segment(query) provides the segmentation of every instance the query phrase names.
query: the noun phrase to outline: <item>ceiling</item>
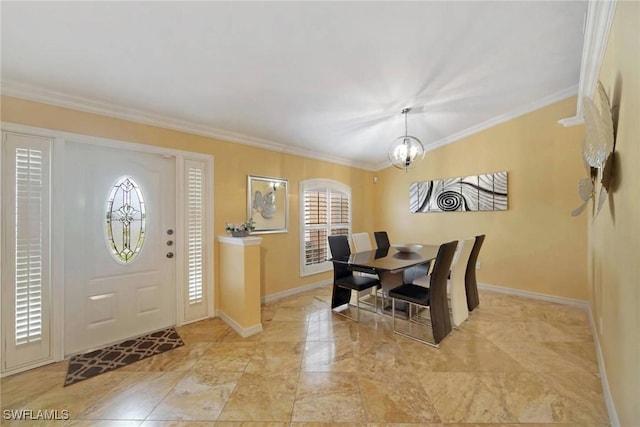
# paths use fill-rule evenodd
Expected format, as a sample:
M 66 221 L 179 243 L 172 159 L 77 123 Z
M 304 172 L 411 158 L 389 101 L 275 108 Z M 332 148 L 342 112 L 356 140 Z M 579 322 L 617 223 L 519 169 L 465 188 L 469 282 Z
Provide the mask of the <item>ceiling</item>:
M 1 2 L 1 71 L 2 93 L 248 144 L 374 170 L 388 166 L 387 151 L 391 141 L 405 132 L 401 109 L 409 106 L 408 129 L 429 150 L 577 93 L 587 1 L 344 2 Z

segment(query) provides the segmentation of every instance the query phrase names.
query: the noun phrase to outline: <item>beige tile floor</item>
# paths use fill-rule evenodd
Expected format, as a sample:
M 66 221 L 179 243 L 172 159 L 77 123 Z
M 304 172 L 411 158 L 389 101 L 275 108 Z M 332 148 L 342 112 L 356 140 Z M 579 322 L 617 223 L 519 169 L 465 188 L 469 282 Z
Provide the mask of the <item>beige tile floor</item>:
M 579 426 L 600 427 L 609 425 L 587 313 L 578 308 L 482 291 L 481 304 L 466 323 L 444 340 L 438 350 L 393 334 L 388 316 L 365 313 L 359 324 L 331 313 L 329 306 L 330 290 L 328 286 L 263 306 L 264 332 L 243 340 L 217 317 L 178 328 L 186 346 L 67 387 L 62 387 L 67 363 L 58 363 L 2 379 L 1 409 L 68 410 L 70 421 L 23 422 L 0 420 L 1 425 L 74 426 L 311 426 L 347 425 L 358 426 L 518 426 Z

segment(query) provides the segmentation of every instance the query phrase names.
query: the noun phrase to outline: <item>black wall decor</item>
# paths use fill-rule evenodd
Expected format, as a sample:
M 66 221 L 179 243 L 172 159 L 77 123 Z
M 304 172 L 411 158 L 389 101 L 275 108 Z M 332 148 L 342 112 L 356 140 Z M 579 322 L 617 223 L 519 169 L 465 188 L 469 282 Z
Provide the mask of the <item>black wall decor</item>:
M 432 181 L 415 182 L 410 185 L 410 213 L 469 211 L 503 211 L 508 209 L 507 196 L 507 171 L 494 173 Z

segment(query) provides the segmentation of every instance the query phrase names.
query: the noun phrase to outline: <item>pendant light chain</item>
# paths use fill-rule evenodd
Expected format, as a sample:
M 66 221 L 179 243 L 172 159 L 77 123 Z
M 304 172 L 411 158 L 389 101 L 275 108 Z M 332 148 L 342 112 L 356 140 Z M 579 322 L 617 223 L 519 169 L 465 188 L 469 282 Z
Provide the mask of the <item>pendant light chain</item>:
M 408 136 L 407 116 L 407 113 L 411 110 L 407 108 L 406 108 L 402 110 L 403 115 L 404 113 L 405 123 L 405 137 Z

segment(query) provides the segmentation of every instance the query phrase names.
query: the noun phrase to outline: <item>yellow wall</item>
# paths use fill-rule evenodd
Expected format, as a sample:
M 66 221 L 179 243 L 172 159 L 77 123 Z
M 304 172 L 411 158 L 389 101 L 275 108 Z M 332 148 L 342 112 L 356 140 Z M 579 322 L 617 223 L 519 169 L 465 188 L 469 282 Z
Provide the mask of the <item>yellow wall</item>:
M 219 246 L 220 271 L 219 300 L 220 310 L 241 327 L 247 329 L 254 328 L 261 324 L 260 279 L 260 268 L 255 267 L 261 265 L 261 255 L 260 244 L 244 244 L 221 242 Z
M 418 167 L 406 174 L 393 168 L 378 172 L 378 184 L 372 184 L 374 173 L 324 162 L 126 121 L 8 97 L 2 97 L 2 121 L 210 154 L 214 156 L 214 197 L 215 235 L 224 234 L 224 222 L 242 222 L 246 216 L 246 176 L 250 174 L 287 178 L 289 182 L 289 233 L 263 235 L 261 280 L 263 297 L 330 278 L 330 273 L 304 277 L 299 277 L 299 181 L 310 178 L 329 177 L 351 186 L 353 190 L 353 232 L 387 229 L 393 241 L 437 242 L 484 233 L 488 236 L 479 258 L 482 266 L 478 273 L 479 282 L 586 300 L 586 217 L 572 218 L 569 214 L 579 203 L 576 191 L 578 181 L 584 173 L 579 154 L 583 128 L 564 128 L 556 123 L 558 119 L 571 116 L 575 108 L 575 99 L 569 99 L 430 152 Z M 509 210 L 505 212 L 489 212 L 426 214 L 408 214 L 408 185 L 415 181 L 505 171 L 509 172 Z M 220 267 L 216 258 L 216 275 Z
M 585 174 L 580 155 L 580 145 L 583 138 L 583 128 L 564 128 L 556 122 L 560 119 L 575 115 L 575 98 L 571 98 L 494 127 L 449 145 L 427 152 L 425 160 L 406 173 L 391 167 L 380 172 L 376 186 L 376 227 L 388 230 L 391 242 L 440 242 L 483 234 L 487 236 L 479 257 L 481 267 L 478 273 L 478 282 L 587 301 L 586 270 L 586 215 L 576 218 L 569 215 L 580 203 L 577 193 L 578 180 Z M 409 213 L 409 185 L 413 182 L 490 173 L 499 171 L 508 171 L 508 210 L 500 212 Z
M 223 235 L 225 222 L 236 223 L 246 220 L 246 194 L 247 178 L 248 174 L 285 178 L 289 179 L 289 216 L 288 233 L 263 235 L 261 280 L 263 297 L 308 284 L 330 279 L 331 272 L 300 278 L 299 273 L 299 204 L 299 182 L 306 179 L 328 177 L 353 187 L 353 230 L 371 230 L 374 222 L 371 213 L 373 198 L 372 173 L 363 170 L 213 139 L 209 138 L 38 103 L 2 96 L 1 120 L 6 122 L 132 142 L 210 154 L 214 156 L 214 235 Z M 215 259 L 216 287 L 219 283 L 219 259 Z
M 609 383 L 621 426 L 640 426 L 639 386 L 640 382 L 640 258 L 640 36 L 640 2 L 619 2 L 600 78 L 619 112 L 616 152 L 615 190 L 594 223 L 584 214 L 576 219 L 570 216 L 571 210 L 578 206 L 577 182 L 585 174 L 579 154 L 584 131 L 582 127 L 564 128 L 557 124 L 558 119 L 572 116 L 575 111 L 575 98 L 566 100 L 427 153 L 425 161 L 407 174 L 391 168 L 375 174 L 357 169 L 130 122 L 2 96 L 1 121 L 211 154 L 215 159 L 215 235 L 224 234 L 224 221 L 241 222 L 246 217 L 246 175 L 251 174 L 287 178 L 289 182 L 289 233 L 263 235 L 261 280 L 263 297 L 329 278 L 330 273 L 300 278 L 297 257 L 299 251 L 298 184 L 303 179 L 329 177 L 353 187 L 353 232 L 386 229 L 394 242 L 438 242 L 484 233 L 488 236 L 479 258 L 482 266 L 478 273 L 479 282 L 572 298 L 590 300 L 596 324 L 603 323 L 599 335 Z M 503 212 L 408 214 L 408 187 L 411 182 L 486 173 L 506 170 L 509 174 L 509 211 Z M 372 184 L 373 175 L 379 176 L 378 184 Z
M 621 426 L 640 426 L 640 317 L 638 313 L 640 305 L 640 2 L 618 2 L 600 78 L 614 110 L 619 111 L 616 144 L 615 148 L 614 191 L 600 213 L 593 222 L 589 221 L 589 272 L 590 299 L 596 324 L 602 323 L 602 331 L 598 332 L 605 363 L 608 382 Z

